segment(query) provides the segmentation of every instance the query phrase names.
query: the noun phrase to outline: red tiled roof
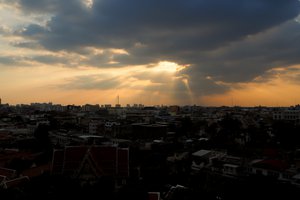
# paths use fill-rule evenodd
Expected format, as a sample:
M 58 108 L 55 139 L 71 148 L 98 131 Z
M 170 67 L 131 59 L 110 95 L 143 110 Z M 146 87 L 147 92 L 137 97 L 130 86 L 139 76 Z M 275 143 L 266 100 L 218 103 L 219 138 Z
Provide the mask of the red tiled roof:
M 263 155 L 269 157 L 273 157 L 273 158 L 277 156 L 278 156 L 278 150 L 277 149 L 269 148 L 265 148 L 263 151 Z
M 54 151 L 52 163 L 52 173 L 61 173 L 65 174 L 74 175 L 80 171 L 84 162 L 88 161 L 96 171 L 95 172 L 99 175 L 112 176 L 129 177 L 129 153 L 128 149 L 119 149 L 118 147 L 104 146 L 93 146 L 89 148 L 86 146 L 77 146 L 75 147 L 67 147 L 63 150 L 58 150 Z
M 5 149 L 0 155 L 0 166 L 4 166 L 4 165 L 12 160 L 12 159 L 17 158 L 23 159 L 32 160 L 39 155 L 37 154 L 33 154 L 29 152 L 24 152 L 16 150 L 9 149 Z
M 0 140 L 10 140 L 14 138 L 10 135 L 9 134 L 8 136 L 9 132 L 3 133 L 2 131 L 0 134 Z
M 22 172 L 23 177 L 24 176 L 28 176 L 30 178 L 39 176 L 45 173 L 50 171 L 50 165 L 48 164 L 44 164 L 46 165 L 43 165 L 27 169 Z
M 97 147 L 92 147 L 90 150 L 90 154 L 92 159 L 95 163 L 98 168 L 105 174 L 103 175 L 116 175 L 117 171 L 117 165 L 116 167 L 117 161 L 117 148 L 115 147 L 109 147 L 95 146 Z
M 66 174 L 72 174 L 79 168 L 82 161 L 86 153 L 88 148 L 84 146 L 75 146 L 73 147 L 66 147 L 65 149 L 64 156 L 63 169 L 63 173 Z
M 56 174 L 62 173 L 64 157 L 64 150 L 54 150 L 53 155 L 53 157 L 51 169 L 51 173 Z
M 5 176 L 8 178 L 13 178 L 16 174 L 16 170 L 5 168 L 0 168 L 0 175 Z
M 118 176 L 123 177 L 128 177 L 129 175 L 129 149 L 118 149 L 118 158 L 117 165 L 118 165 L 117 167 L 118 171 L 117 172 Z
M 263 160 L 253 164 L 254 167 L 262 168 L 267 169 L 278 171 L 283 171 L 287 169 L 288 168 L 288 164 L 285 162 L 281 160 L 271 159 L 265 159 L 267 160 Z
M 22 176 L 24 177 L 21 177 L 11 180 L 5 182 L 4 184 L 4 188 L 6 189 L 20 186 L 29 181 L 29 178 L 26 176 Z
M 160 193 L 158 192 L 149 192 L 148 195 L 148 200 L 160 200 Z

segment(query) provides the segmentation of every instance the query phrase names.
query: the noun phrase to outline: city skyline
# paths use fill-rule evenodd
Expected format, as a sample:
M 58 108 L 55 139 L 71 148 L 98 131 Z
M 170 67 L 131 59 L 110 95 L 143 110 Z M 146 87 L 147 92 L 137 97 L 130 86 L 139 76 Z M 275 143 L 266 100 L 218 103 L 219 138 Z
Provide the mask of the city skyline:
M 219 105 L 214 105 L 192 104 L 145 104 L 142 102 L 136 102 L 124 104 L 115 102 L 99 103 L 85 103 L 81 104 L 69 103 L 63 104 L 65 103 L 54 102 L 50 101 L 46 102 L 21 102 L 13 104 L 9 102 L 3 102 L 1 98 L 0 99 L 0 106 L 14 106 L 12 107 L 19 106 L 24 106 L 43 107 L 43 106 L 56 108 L 57 106 L 62 107 L 66 107 L 70 106 L 81 107 L 90 106 L 94 108 L 98 105 L 98 109 L 101 108 L 137 108 L 154 107 L 158 108 L 171 107 L 205 107 L 210 108 L 217 107 L 221 108 L 222 107 L 235 108 L 233 107 L 248 108 L 266 107 L 273 108 L 298 108 L 300 104 L 280 105 L 279 104 L 275 105 L 266 105 L 262 104 L 254 105 L 241 105 L 237 104 L 233 101 L 231 105 L 227 104 Z
M 59 1 L 42 0 L 37 2 L 32 0 L 0 0 L 0 86 L 0 95 L 3 103 L 16 104 L 36 102 L 52 102 L 65 105 L 70 104 L 82 105 L 87 104 L 116 104 L 118 95 L 121 105 L 138 103 L 149 105 L 163 105 L 244 106 L 286 106 L 300 104 L 300 58 L 300 26 L 299 22 L 300 4 L 298 0 L 275 1 L 269 0 L 240 1 L 226 0 L 157 1 L 85 0 Z

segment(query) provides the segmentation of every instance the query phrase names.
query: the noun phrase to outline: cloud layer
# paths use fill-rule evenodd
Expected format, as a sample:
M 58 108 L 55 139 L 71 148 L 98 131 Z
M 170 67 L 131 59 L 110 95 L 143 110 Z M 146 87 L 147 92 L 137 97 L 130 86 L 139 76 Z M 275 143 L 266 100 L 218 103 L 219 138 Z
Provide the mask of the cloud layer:
M 175 62 L 182 65 L 190 65 L 185 69 L 177 72 L 176 76 L 179 80 L 175 98 L 184 99 L 187 91 L 186 80 L 194 98 L 209 94 L 223 93 L 233 87 L 233 83 L 249 82 L 273 68 L 280 67 L 288 67 L 292 65 L 300 64 L 300 24 L 294 20 L 300 13 L 300 4 L 298 0 L 225 0 L 191 0 L 187 1 L 179 0 L 125 0 L 94 0 L 89 4 L 83 0 L 14 0 L 14 5 L 24 14 L 31 16 L 41 16 L 48 17 L 47 23 L 30 23 L 20 28 L 15 28 L 12 34 L 16 37 L 22 37 L 22 42 L 12 44 L 18 48 L 45 50 L 52 53 L 45 55 L 34 55 L 25 59 L 31 61 L 46 64 L 59 64 L 72 67 L 85 66 L 91 66 L 101 68 L 117 68 L 138 65 L 147 65 L 164 61 Z M 77 80 L 83 83 L 86 79 L 88 84 L 80 84 L 76 87 L 86 88 L 97 87 L 107 89 L 120 82 L 117 78 L 111 77 L 108 82 L 103 83 L 94 77 L 82 77 Z M 0 57 L 0 62 L 7 64 L 15 62 L 18 58 Z M 7 33 L 4 28 L 0 28 L 0 33 Z M 2 3 L 10 3 L 13 1 L 2 1 Z M 71 54 L 72 56 L 61 56 Z

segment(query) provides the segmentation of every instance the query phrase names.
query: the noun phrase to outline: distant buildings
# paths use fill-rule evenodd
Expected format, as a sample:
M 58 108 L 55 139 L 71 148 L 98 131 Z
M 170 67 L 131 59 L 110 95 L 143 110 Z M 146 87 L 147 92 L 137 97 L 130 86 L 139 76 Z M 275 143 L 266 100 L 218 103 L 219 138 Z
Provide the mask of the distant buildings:
M 276 120 L 281 120 L 294 121 L 299 123 L 300 121 L 300 109 L 279 109 L 281 110 L 276 110 L 273 114 L 273 119 Z
M 134 105 L 125 107 L 106 105 L 93 105 L 87 104 L 82 106 L 72 105 L 63 106 L 50 103 L 34 103 L 29 105 L 2 106 L 0 110 L 0 184 L 2 188 L 16 187 L 42 175 L 47 175 L 51 177 L 67 177 L 80 182 L 82 186 L 93 185 L 97 190 L 99 180 L 108 181 L 114 185 L 114 192 L 120 192 L 119 188 L 128 189 L 137 185 L 144 189 L 149 200 L 186 199 L 186 195 L 191 194 L 190 189 L 196 193 L 210 188 L 209 194 L 216 190 L 214 186 L 220 182 L 222 187 L 233 180 L 238 184 L 242 181 L 252 178 L 270 178 L 275 182 L 283 182 L 300 187 L 300 143 L 297 139 L 293 145 L 282 146 L 281 135 L 276 132 L 276 120 L 284 120 L 295 121 L 299 120 L 299 108 L 279 108 L 257 107 L 252 108 L 234 107 L 169 106 L 155 106 Z M 40 133 L 42 137 L 36 137 L 37 127 L 44 127 Z M 290 126 L 295 125 L 294 130 L 298 130 L 295 123 L 286 123 Z M 269 151 L 264 151 L 266 146 L 274 148 Z M 201 199 L 202 192 L 198 197 L 193 199 Z M 285 135 L 285 126 L 282 131 Z M 44 148 L 47 143 L 49 148 Z M 211 185 L 205 183 L 209 181 Z

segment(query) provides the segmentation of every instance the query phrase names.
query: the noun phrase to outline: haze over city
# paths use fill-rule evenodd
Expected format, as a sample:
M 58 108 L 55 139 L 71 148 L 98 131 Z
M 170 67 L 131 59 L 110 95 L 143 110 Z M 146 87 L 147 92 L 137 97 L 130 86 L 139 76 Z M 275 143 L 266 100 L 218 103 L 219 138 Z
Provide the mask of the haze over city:
M 173 104 L 183 105 L 190 104 L 213 106 L 230 105 L 253 106 L 259 105 L 274 106 L 285 106 L 298 104 L 300 100 L 300 65 L 300 26 L 299 22 L 300 2 L 296 0 L 275 1 L 271 0 L 188 0 L 157 1 L 125 0 L 38 0 L 0 0 L 0 96 L 3 102 L 12 104 L 36 102 L 52 102 L 64 104 L 115 104 L 119 95 L 121 105 L 140 103 L 148 105 Z

